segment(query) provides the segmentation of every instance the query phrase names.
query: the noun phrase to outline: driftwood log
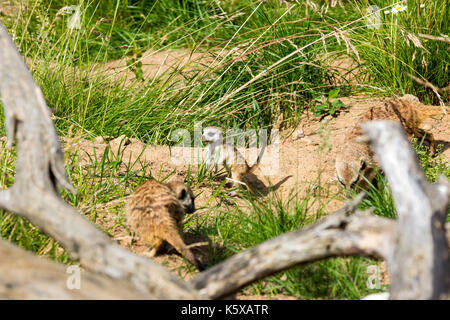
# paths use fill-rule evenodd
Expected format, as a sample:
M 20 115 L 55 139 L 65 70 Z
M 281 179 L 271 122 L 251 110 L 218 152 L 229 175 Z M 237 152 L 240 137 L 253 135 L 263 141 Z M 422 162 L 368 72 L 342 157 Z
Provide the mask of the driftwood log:
M 3 25 L 0 22 L 0 94 L 4 105 L 9 147 L 17 144 L 17 157 L 15 183 L 9 189 L 0 191 L 0 208 L 12 212 L 29 220 L 47 234 L 57 240 L 83 267 L 81 290 L 66 290 L 64 267 L 36 257 L 4 241 L 0 241 L 0 298 L 124 299 L 128 298 L 151 299 L 177 299 L 222 298 L 255 281 L 285 269 L 329 257 L 355 255 L 383 258 L 388 261 L 391 283 L 390 299 L 444 299 L 449 297 L 449 260 L 445 224 L 450 198 L 450 187 L 447 179 L 441 178 L 437 184 L 429 184 L 421 170 L 417 158 L 399 124 L 379 121 L 365 124 L 362 129 L 367 134 L 392 189 L 399 218 L 395 221 L 375 216 L 368 212 L 361 212 L 355 208 L 364 195 L 360 195 L 339 210 L 309 227 L 282 235 L 240 253 L 200 274 L 189 282 L 182 281 L 154 261 L 133 254 L 112 241 L 59 196 L 58 186 L 74 191 L 65 173 L 62 154 L 58 138 L 40 88 L 36 85 Z

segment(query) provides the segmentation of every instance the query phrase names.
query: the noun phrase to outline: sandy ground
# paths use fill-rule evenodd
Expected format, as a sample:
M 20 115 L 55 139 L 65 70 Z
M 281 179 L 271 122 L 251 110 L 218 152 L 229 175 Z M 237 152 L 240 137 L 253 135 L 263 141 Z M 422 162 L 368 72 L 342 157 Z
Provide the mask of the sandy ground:
M 259 170 L 247 179 L 248 184 L 265 196 L 272 192 L 276 192 L 285 197 L 294 189 L 300 197 L 304 196 L 307 189 L 317 183 L 320 174 L 321 184 L 329 189 L 330 197 L 337 188 L 337 183 L 334 179 L 334 161 L 336 154 L 344 144 L 346 135 L 356 124 L 360 116 L 373 105 L 382 103 L 385 98 L 378 98 L 372 99 L 356 97 L 340 99 L 350 108 L 335 118 L 328 117 L 320 121 L 310 113 L 305 114 L 298 128 L 291 128 L 281 131 L 279 141 L 266 147 Z M 119 151 L 123 154 L 121 166 L 123 172 L 133 163 L 132 170 L 139 170 L 144 162 L 155 175 L 161 178 L 173 172 L 181 177 L 185 177 L 190 164 L 191 172 L 195 173 L 197 166 L 203 159 L 204 148 L 182 148 L 154 145 L 149 145 L 136 139 L 121 136 L 113 139 L 98 137 L 92 141 L 84 139 L 76 139 L 70 142 L 82 151 L 82 165 L 89 165 L 89 156 L 95 152 L 99 159 L 109 144 L 113 154 L 117 155 Z M 450 116 L 439 119 L 429 118 L 421 125 L 433 134 L 438 145 L 443 145 L 443 155 L 445 160 L 450 161 Z M 255 162 L 260 149 L 239 149 L 246 157 L 250 165 Z M 336 209 L 331 202 L 330 210 Z M 202 200 L 198 199 L 199 205 L 203 205 Z
M 186 49 L 148 50 L 142 54 L 142 58 L 132 57 L 126 57 L 122 59 L 110 61 L 106 63 L 94 65 L 93 72 L 97 73 L 104 77 L 110 78 L 124 82 L 126 86 L 136 82 L 136 76 L 132 70 L 135 67 L 138 60 L 142 63 L 142 81 L 155 81 L 161 78 L 177 86 L 182 86 L 186 83 L 184 80 L 193 76 L 200 77 L 205 76 L 206 72 L 219 66 L 230 58 L 235 58 L 240 55 L 240 51 L 236 48 L 229 50 L 216 50 L 208 52 L 199 52 Z M 128 67 L 127 63 L 132 64 Z

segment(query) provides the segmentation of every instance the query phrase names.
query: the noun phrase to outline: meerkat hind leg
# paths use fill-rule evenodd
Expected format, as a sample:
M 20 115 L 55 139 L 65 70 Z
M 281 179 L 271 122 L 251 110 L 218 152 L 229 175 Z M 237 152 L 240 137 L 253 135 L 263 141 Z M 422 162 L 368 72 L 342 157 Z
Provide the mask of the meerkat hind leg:
M 145 254 L 146 256 L 151 257 L 151 258 L 156 256 L 158 253 L 163 244 L 163 240 L 161 239 L 155 239 L 151 245 L 152 247 L 151 251 Z

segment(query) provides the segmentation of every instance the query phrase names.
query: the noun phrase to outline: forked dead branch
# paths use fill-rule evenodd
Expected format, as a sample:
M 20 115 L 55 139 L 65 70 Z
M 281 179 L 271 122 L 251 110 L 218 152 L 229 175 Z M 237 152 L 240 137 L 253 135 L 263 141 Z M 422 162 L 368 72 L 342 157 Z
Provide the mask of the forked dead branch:
M 154 261 L 140 257 L 117 245 L 59 196 L 58 185 L 73 191 L 63 166 L 63 156 L 55 129 L 40 89 L 35 83 L 4 26 L 0 22 L 0 93 L 5 111 L 9 147 L 17 144 L 17 157 L 15 183 L 9 189 L 0 191 L 0 208 L 12 212 L 29 220 L 67 249 L 73 259 L 78 259 L 86 270 L 82 278 L 95 293 L 87 291 L 66 290 L 63 279 L 66 275 L 62 266 L 34 257 L 4 241 L 0 242 L 0 298 L 112 298 L 191 299 L 206 298 L 219 299 L 234 293 L 246 285 L 277 272 L 302 264 L 330 257 L 352 255 L 372 256 L 387 259 L 391 276 L 391 298 L 432 299 L 449 297 L 449 261 L 445 225 L 450 198 L 450 183 L 442 177 L 437 184 L 430 184 L 426 179 L 400 125 L 380 121 L 366 124 L 363 128 L 369 139 L 391 186 L 399 217 L 397 221 L 378 217 L 355 209 L 363 195 L 359 196 L 341 209 L 307 228 L 282 235 L 236 255 L 202 273 L 189 282 L 182 281 Z M 35 277 L 27 277 L 34 270 L 39 270 Z
M 60 243 L 69 251 L 72 258 L 78 259 L 86 269 L 105 275 L 113 279 L 126 280 L 138 290 L 146 294 L 148 298 L 166 298 L 193 299 L 201 297 L 190 285 L 179 280 L 166 269 L 153 261 L 134 254 L 110 240 L 108 236 L 98 229 L 76 210 L 61 199 L 57 190 L 57 184 L 72 190 L 63 166 L 63 156 L 55 129 L 51 120 L 49 111 L 40 89 L 35 83 L 23 60 L 3 25 L 0 23 L 0 91 L 5 111 L 9 146 L 16 137 L 17 155 L 15 182 L 11 188 L 0 192 L 0 207 L 26 218 Z M 8 259 L 2 259 L 2 263 L 7 263 Z

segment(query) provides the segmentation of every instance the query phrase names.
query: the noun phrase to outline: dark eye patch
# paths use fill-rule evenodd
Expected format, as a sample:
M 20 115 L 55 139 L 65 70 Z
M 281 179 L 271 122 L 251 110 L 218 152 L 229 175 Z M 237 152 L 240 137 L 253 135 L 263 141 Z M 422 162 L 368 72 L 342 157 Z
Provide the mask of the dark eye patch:
M 183 188 L 180 194 L 179 199 L 184 199 L 187 195 L 187 191 L 184 189 Z
M 365 161 L 363 161 L 361 167 L 360 171 L 361 170 L 362 170 L 366 169 L 366 165 L 367 166 Z

